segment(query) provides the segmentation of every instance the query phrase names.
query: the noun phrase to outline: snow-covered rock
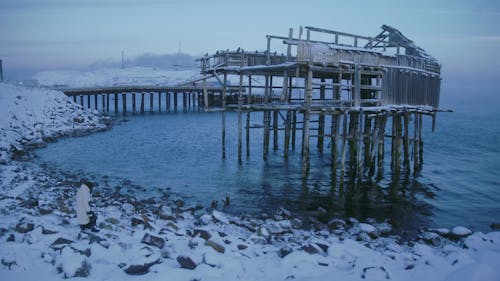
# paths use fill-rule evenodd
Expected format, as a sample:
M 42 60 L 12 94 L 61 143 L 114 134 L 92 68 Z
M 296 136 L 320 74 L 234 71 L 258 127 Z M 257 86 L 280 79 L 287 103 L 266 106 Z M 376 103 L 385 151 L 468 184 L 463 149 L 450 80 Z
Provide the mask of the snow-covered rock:
M 451 231 L 452 234 L 457 237 L 464 237 L 469 235 L 472 234 L 472 231 L 469 229 L 465 227 L 461 226 L 455 226 Z

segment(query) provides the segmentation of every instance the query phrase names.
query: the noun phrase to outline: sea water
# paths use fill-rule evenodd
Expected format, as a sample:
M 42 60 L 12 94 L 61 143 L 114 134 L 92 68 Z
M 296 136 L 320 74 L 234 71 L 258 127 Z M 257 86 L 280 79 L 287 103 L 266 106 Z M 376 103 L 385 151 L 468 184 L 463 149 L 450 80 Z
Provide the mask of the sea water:
M 500 114 L 493 105 L 488 107 L 456 104 L 453 113 L 438 113 L 437 118 L 437 131 L 431 132 L 431 119 L 424 117 L 424 161 L 422 169 L 417 175 L 393 174 L 389 167 L 390 158 L 386 155 L 383 177 L 377 180 L 366 179 L 361 182 L 348 181 L 339 185 L 338 176 L 332 176 L 330 154 L 318 152 L 315 148 L 315 139 L 311 139 L 311 168 L 307 178 L 303 178 L 300 151 L 300 130 L 297 135 L 297 146 L 288 159 L 284 159 L 282 143 L 277 151 L 273 151 L 272 135 L 268 160 L 263 160 L 262 129 L 251 129 L 250 156 L 246 157 L 243 141 L 243 158 L 240 164 L 237 159 L 237 113 L 226 113 L 226 158 L 222 158 L 221 134 L 222 128 L 221 113 L 185 112 L 116 116 L 122 123 L 105 132 L 77 138 L 66 138 L 37 151 L 39 162 L 70 172 L 81 173 L 91 178 L 104 178 L 122 186 L 121 191 L 144 197 L 156 196 L 160 192 L 167 192 L 182 198 L 190 204 L 200 204 L 208 207 L 213 200 L 220 201 L 228 195 L 232 203 L 223 210 L 233 214 L 273 212 L 280 206 L 300 214 L 315 214 L 320 207 L 327 219 L 334 217 L 363 219 L 373 218 L 379 221 L 388 220 L 399 229 L 414 231 L 422 227 L 450 227 L 462 225 L 481 231 L 488 231 L 490 223 L 500 221 L 500 127 Z M 252 115 L 251 125 L 262 125 L 262 113 Z M 281 141 L 284 132 L 279 131 Z M 139 191 L 134 186 L 144 188 Z

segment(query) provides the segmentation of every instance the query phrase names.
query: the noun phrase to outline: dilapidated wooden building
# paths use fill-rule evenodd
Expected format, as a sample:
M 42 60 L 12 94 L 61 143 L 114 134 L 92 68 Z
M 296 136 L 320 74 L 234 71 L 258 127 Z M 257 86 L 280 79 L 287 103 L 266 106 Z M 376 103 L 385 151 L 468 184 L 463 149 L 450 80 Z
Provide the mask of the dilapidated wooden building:
M 435 116 L 439 110 L 440 78 L 441 67 L 438 61 L 393 27 L 383 25 L 379 34 L 373 37 L 352 34 L 313 27 L 300 28 L 297 35 L 291 28 L 287 36 L 267 35 L 267 47 L 265 51 L 249 52 L 241 49 L 220 51 L 200 58 L 201 71 L 205 78 L 216 78 L 225 90 L 229 85 L 229 81 L 239 81 L 236 102 L 228 102 L 227 91 L 222 91 L 222 151 L 225 158 L 226 111 L 236 111 L 238 115 L 238 158 L 241 162 L 243 151 L 243 131 L 246 131 L 246 155 L 250 156 L 249 143 L 251 114 L 263 113 L 263 141 L 263 158 L 267 157 L 270 147 L 276 151 L 282 146 L 284 158 L 300 141 L 303 161 L 303 173 L 307 174 L 309 167 L 310 147 L 315 139 L 318 153 L 325 153 L 327 147 L 332 158 L 332 168 L 344 174 L 347 164 L 359 174 L 373 175 L 377 169 L 382 169 L 385 152 L 389 146 L 386 140 L 390 140 L 391 167 L 396 171 L 419 169 L 422 157 L 422 115 L 431 115 L 434 128 Z M 205 90 L 204 98 L 207 108 L 208 94 Z M 282 52 L 274 51 L 274 47 L 281 48 Z M 246 115 L 246 127 L 243 120 Z

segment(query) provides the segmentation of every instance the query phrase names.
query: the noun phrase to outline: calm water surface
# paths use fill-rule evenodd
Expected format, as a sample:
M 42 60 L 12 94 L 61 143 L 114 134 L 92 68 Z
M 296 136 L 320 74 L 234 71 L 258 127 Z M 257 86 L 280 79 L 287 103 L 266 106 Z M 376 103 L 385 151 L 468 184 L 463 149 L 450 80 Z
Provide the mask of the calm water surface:
M 443 113 L 438 115 L 436 132 L 430 133 L 431 119 L 424 117 L 424 162 L 423 169 L 418 176 L 392 175 L 388 166 L 381 181 L 365 180 L 361 183 L 347 182 L 343 185 L 332 179 L 329 153 L 321 154 L 314 150 L 315 139 L 311 139 L 312 155 L 311 171 L 307 180 L 301 177 L 300 142 L 287 160 L 282 157 L 282 144 L 277 152 L 271 150 L 268 161 L 262 161 L 262 129 L 252 129 L 251 134 L 250 158 L 244 156 L 241 165 L 237 161 L 237 114 L 227 113 L 227 148 L 225 161 L 221 157 L 221 113 L 177 113 L 149 114 L 142 116 L 125 116 L 127 121 L 109 131 L 79 138 L 66 138 L 37 151 L 38 161 L 71 172 L 79 172 L 94 178 L 110 177 L 106 180 L 124 187 L 123 192 L 132 192 L 145 197 L 155 196 L 159 190 L 166 190 L 184 198 L 189 203 L 209 206 L 213 199 L 221 200 L 228 193 L 231 198 L 231 204 L 225 211 L 236 214 L 270 212 L 281 206 L 302 214 L 312 213 L 320 206 L 328 212 L 323 218 L 354 216 L 359 219 L 374 218 L 380 221 L 388 219 L 400 230 L 411 230 L 428 226 L 450 227 L 461 225 L 488 232 L 490 223 L 500 221 L 500 140 L 500 113 L 493 109 L 457 106 L 454 113 Z M 261 124 L 261 114 L 252 116 L 252 124 Z M 145 188 L 146 192 L 135 191 L 133 184 Z

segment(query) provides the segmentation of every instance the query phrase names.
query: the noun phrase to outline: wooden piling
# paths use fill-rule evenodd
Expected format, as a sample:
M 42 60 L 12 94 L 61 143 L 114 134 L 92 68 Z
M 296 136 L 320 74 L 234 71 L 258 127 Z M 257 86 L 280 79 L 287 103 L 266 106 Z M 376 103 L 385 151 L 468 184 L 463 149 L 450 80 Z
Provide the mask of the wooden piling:
M 87 95 L 87 108 L 89 108 L 90 110 L 91 106 L 91 100 L 90 95 Z
M 227 81 L 227 73 L 224 73 L 223 87 L 222 94 L 222 159 L 226 159 L 226 111 L 225 113 L 226 105 L 226 101 Z
M 122 93 L 122 114 L 124 114 L 125 115 L 127 110 L 126 107 L 126 94 Z
M 182 96 L 183 102 L 182 100 L 183 106 L 183 112 L 186 112 L 187 110 L 187 95 L 184 91 L 182 94 Z
M 403 122 L 404 128 L 403 126 L 404 131 L 403 148 L 403 155 L 405 171 L 408 172 L 410 171 L 410 167 L 409 146 L 409 126 L 410 118 L 408 110 L 405 108 L 403 112 Z
M 288 159 L 290 147 L 291 123 L 292 115 L 292 111 L 288 110 L 286 112 L 285 128 L 284 143 L 284 157 Z
M 310 111 L 312 99 L 312 92 L 313 92 L 312 88 L 313 72 L 310 66 L 308 69 L 306 81 L 305 102 L 306 108 L 303 114 L 304 118 L 303 125 L 303 135 L 302 152 L 303 160 L 302 175 L 304 176 L 308 174 L 309 169 L 310 165 L 309 160 L 309 133 Z
M 149 95 L 150 99 L 149 111 L 152 112 L 154 111 L 154 103 L 153 101 L 154 97 L 154 93 L 152 92 L 151 91 Z
M 114 95 L 114 112 L 117 113 L 118 111 L 118 95 L 116 92 Z
M 94 94 L 94 109 L 97 110 L 98 110 L 98 94 Z
M 323 153 L 324 145 L 325 124 L 325 115 L 320 113 L 318 116 L 318 133 L 317 144 L 318 152 L 322 154 Z M 325 78 L 321 78 L 320 93 L 320 100 L 325 100 Z
M 292 150 L 295 150 L 296 146 L 296 139 L 297 121 L 297 117 L 296 110 L 293 110 L 292 113 L 292 131 L 291 142 Z
M 144 114 L 145 108 L 144 102 L 145 100 L 145 94 L 143 91 L 141 94 L 140 112 L 142 114 Z
M 104 113 L 105 109 L 105 96 L 103 93 L 102 98 L 102 110 Z
M 178 96 L 177 98 L 178 93 L 177 92 L 173 92 L 174 102 L 174 111 L 177 112 L 178 104 Z
M 274 110 L 273 113 L 273 150 L 276 151 L 278 150 L 278 126 L 279 116 L 279 112 L 278 110 Z
M 162 108 L 162 103 L 161 99 L 162 95 L 162 92 L 158 92 L 158 111 L 161 112 Z
M 242 110 L 241 105 L 242 107 L 242 102 L 243 96 L 242 98 L 243 86 L 243 76 L 240 72 L 239 86 L 238 101 L 238 162 L 241 163 L 242 161 Z
M 136 111 L 136 93 L 132 93 L 132 111 L 135 115 Z
M 172 93 L 168 92 L 166 94 L 166 107 L 167 111 L 170 111 L 171 109 L 171 94 Z

